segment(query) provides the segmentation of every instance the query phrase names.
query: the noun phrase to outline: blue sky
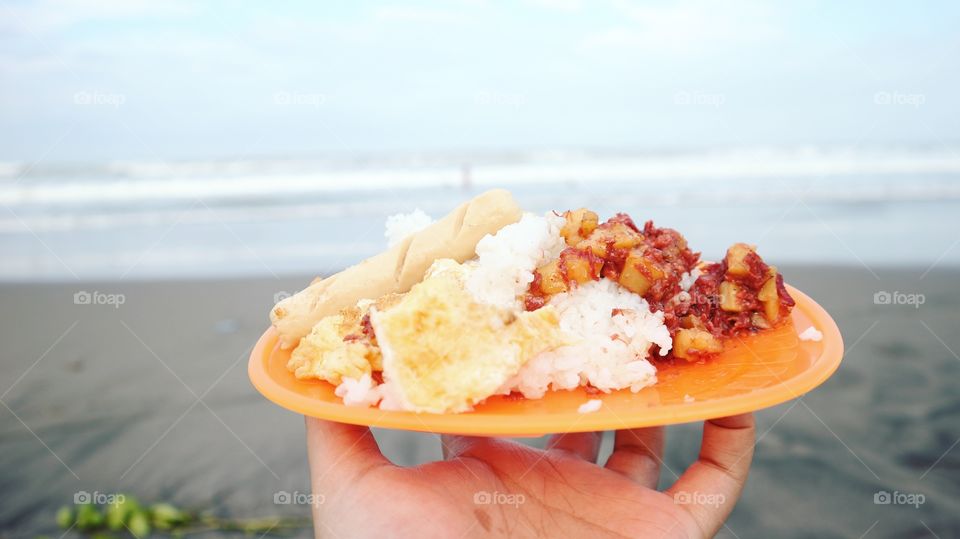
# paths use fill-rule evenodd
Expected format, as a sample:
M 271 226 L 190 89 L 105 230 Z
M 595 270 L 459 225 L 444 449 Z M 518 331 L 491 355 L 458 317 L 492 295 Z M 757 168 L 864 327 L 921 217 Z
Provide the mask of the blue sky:
M 98 2 L 0 0 L 0 161 L 82 161 L 305 156 L 326 152 L 506 149 L 540 147 L 626 147 L 656 150 L 751 145 L 838 144 L 955 145 L 960 118 L 960 7 L 957 3 L 801 2 L 654 2 L 547 0 L 512 3 L 480 1 L 407 3 L 229 2 L 190 3 L 110 0 Z

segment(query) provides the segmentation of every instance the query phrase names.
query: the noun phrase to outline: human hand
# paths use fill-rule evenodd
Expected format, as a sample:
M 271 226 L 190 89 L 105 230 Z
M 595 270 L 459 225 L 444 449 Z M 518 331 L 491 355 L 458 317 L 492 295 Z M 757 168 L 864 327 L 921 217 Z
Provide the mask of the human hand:
M 323 501 L 313 506 L 314 526 L 317 537 L 476 537 L 491 536 L 546 537 L 663 537 L 676 538 L 713 537 L 732 511 L 746 480 L 753 453 L 755 432 L 753 415 L 747 414 L 706 421 L 699 458 L 664 492 L 656 490 L 660 472 L 664 439 L 664 427 L 616 431 L 614 451 L 604 466 L 595 464 L 602 433 L 554 435 L 543 451 L 504 439 L 457 436 L 442 436 L 444 460 L 409 468 L 395 466 L 384 457 L 368 428 L 306 418 L 309 461 L 313 491 Z

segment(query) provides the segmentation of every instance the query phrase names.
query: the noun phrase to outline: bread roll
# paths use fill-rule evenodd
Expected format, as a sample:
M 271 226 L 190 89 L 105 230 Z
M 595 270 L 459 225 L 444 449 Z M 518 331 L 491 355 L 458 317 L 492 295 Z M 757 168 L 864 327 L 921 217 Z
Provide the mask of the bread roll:
M 413 234 L 385 252 L 368 259 L 328 278 L 315 281 L 304 290 L 278 303 L 271 312 L 271 320 L 279 335 L 282 349 L 296 346 L 319 320 L 354 305 L 361 299 L 376 299 L 387 294 L 405 292 L 423 279 L 427 269 L 436 259 L 449 258 L 462 262 L 475 256 L 476 244 L 486 235 L 495 233 L 505 226 L 519 221 L 522 211 L 507 190 L 495 189 L 484 193 L 458 207 L 444 218 Z

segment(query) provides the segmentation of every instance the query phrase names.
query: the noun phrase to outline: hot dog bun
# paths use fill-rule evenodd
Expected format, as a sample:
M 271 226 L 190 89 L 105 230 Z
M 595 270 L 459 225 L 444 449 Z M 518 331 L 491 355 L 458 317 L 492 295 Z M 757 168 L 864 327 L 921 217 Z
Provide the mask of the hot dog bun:
M 475 256 L 476 245 L 483 237 L 520 220 L 522 211 L 508 191 L 495 188 L 459 206 L 444 218 L 409 236 L 389 250 L 322 280 L 316 280 L 304 290 L 279 302 L 270 313 L 271 321 L 278 332 L 281 348 L 295 347 L 320 319 L 355 305 L 361 299 L 376 299 L 387 294 L 407 292 L 415 284 L 421 281 L 430 265 L 437 259 L 448 258 L 462 262 Z

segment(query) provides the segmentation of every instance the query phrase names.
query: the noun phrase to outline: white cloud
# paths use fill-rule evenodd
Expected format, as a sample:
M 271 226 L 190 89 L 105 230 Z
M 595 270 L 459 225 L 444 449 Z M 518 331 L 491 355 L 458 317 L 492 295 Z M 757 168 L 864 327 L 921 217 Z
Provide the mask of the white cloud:
M 535 5 L 546 9 L 565 12 L 574 12 L 579 11 L 582 6 L 581 0 L 528 0 L 528 2 Z
M 0 18 L 0 29 L 18 31 L 40 35 L 58 31 L 81 23 L 95 21 L 112 21 L 142 18 L 177 18 L 195 14 L 195 6 L 179 1 L 168 1 L 158 2 L 147 0 L 100 0 L 93 2 L 78 0 L 44 0 L 27 4 L 5 5 L 5 12 L 11 16 Z
M 750 2 L 719 3 L 701 2 L 659 6 L 634 4 L 626 1 L 617 1 L 615 6 L 628 22 L 589 35 L 581 42 L 584 49 L 613 49 L 637 48 L 684 53 L 691 53 L 714 50 L 719 46 L 766 42 L 781 35 L 774 14 L 766 4 Z
M 377 9 L 374 13 L 375 19 L 379 21 L 396 22 L 439 23 L 448 23 L 462 20 L 463 18 L 461 14 L 451 11 L 410 6 L 386 6 Z

